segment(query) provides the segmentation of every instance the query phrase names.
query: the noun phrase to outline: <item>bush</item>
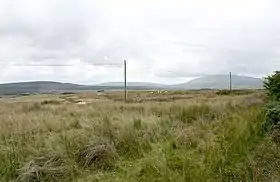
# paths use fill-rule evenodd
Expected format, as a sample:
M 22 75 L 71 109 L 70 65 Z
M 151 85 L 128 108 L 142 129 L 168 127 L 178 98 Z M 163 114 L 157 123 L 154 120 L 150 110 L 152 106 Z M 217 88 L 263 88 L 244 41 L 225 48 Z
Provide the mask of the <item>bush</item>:
M 220 90 L 215 93 L 218 95 L 248 95 L 254 93 L 254 90 L 250 89 L 245 89 L 241 90 Z
M 271 100 L 275 100 L 280 101 L 280 71 L 276 71 L 273 75 L 266 77 L 264 82 L 264 86 L 267 91 L 267 94 Z
M 263 124 L 263 128 L 266 133 L 270 131 L 271 127 L 277 124 L 280 120 L 280 102 L 273 102 L 271 103 L 270 103 L 266 106 L 265 111 L 265 120 Z
M 280 107 L 280 102 L 274 101 L 267 103 L 265 107 L 265 109 L 266 111 L 271 109 Z
M 215 93 L 218 95 L 230 95 L 231 93 L 231 91 L 229 90 L 220 90 Z
M 275 125 L 271 128 L 271 133 L 270 134 L 273 141 L 275 143 L 278 145 L 280 145 L 280 123 L 279 123 Z
M 265 109 L 265 120 L 263 124 L 263 129 L 266 133 L 269 132 L 271 132 L 273 136 L 274 135 L 279 132 L 274 133 L 276 132 L 271 128 L 275 128 L 280 120 L 280 75 L 280 71 L 276 71 L 274 74 L 266 77 L 264 82 L 264 86 L 267 92 L 267 94 L 269 98 L 272 102 L 268 103 Z

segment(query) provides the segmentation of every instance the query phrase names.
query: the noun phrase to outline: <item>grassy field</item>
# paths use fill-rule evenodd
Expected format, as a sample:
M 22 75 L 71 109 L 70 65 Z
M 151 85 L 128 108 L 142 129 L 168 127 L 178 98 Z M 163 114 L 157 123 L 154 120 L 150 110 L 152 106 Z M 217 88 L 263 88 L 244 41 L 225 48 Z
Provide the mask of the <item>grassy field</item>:
M 235 95 L 217 94 L 211 91 L 191 92 L 164 92 L 164 93 L 138 92 L 130 92 L 127 105 L 122 102 L 122 93 L 109 93 L 99 96 L 93 93 L 88 93 L 73 95 L 42 95 L 11 98 L 1 98 L 0 103 L 0 177 L 1 181 L 76 181 L 80 182 L 93 181 L 117 181 L 121 182 L 146 181 L 174 181 L 178 182 L 189 181 L 280 181 L 280 155 L 278 147 L 269 137 L 262 134 L 263 108 L 266 99 L 262 92 L 243 92 Z

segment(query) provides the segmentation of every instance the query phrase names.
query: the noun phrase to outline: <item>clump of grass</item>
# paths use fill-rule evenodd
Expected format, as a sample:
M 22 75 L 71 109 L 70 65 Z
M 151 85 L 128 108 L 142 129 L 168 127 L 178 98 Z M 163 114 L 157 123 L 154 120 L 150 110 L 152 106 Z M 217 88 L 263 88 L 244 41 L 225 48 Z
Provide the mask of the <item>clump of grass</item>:
M 58 181 L 62 179 L 63 177 L 67 177 L 68 176 L 70 171 L 64 166 L 64 160 L 62 156 L 57 154 L 48 154 L 50 155 L 46 155 L 35 158 L 28 162 L 20 169 L 19 170 L 19 174 L 17 180 L 20 182 L 37 182 L 46 180 L 51 181 Z
M 116 137 L 117 137 L 115 142 L 116 146 L 116 148 L 119 154 L 125 156 L 129 158 L 142 157 L 144 153 L 151 150 L 152 149 L 151 144 L 149 138 L 145 137 L 145 131 L 133 128 L 136 126 L 127 125 L 122 129 Z
M 116 138 L 116 132 L 118 129 L 116 125 L 112 122 L 112 118 L 111 118 L 106 114 L 105 113 L 103 117 L 102 115 L 100 122 L 99 120 L 99 123 L 95 123 L 95 128 L 96 132 L 99 136 L 108 138 L 109 140 L 114 142 Z
M 174 136 L 174 141 L 172 142 L 174 147 L 177 148 L 182 148 L 182 147 L 186 148 L 188 147 L 193 148 L 197 147 L 200 141 L 200 139 L 198 135 L 198 132 L 200 132 L 197 128 L 193 127 L 189 127 L 185 129 L 180 128 L 176 129 L 173 134 Z
M 265 138 L 257 147 L 247 158 L 245 163 L 237 169 L 233 170 L 232 171 L 233 174 L 241 180 L 237 180 L 239 181 L 279 181 L 280 177 L 279 169 L 280 167 L 280 155 L 278 146 L 268 138 Z
M 191 123 L 199 118 L 203 117 L 205 119 L 209 120 L 214 119 L 215 115 L 214 111 L 211 110 L 210 106 L 203 104 L 201 105 L 194 105 L 187 107 L 181 107 L 177 109 L 174 112 L 176 113 L 175 118 L 176 119 L 184 123 Z M 173 113 L 172 109 L 170 112 L 171 116 Z
M 138 180 L 139 181 L 162 181 L 165 179 L 167 179 L 168 175 L 166 167 L 166 160 L 163 153 L 160 151 L 155 151 L 149 156 L 140 161 L 139 162 L 139 166 L 137 170 L 135 172 L 135 176 Z
M 134 118 L 133 120 L 133 124 L 134 128 L 138 130 L 141 129 L 143 124 L 141 118 Z
M 4 180 L 4 178 L 7 182 L 7 180 L 12 178 L 12 179 L 16 177 L 16 172 L 20 165 L 20 160 L 22 153 L 18 147 L 17 147 L 13 141 L 10 141 L 6 140 L 7 144 L 8 142 L 10 146 L 10 148 L 3 148 L 6 146 L 1 146 L 0 157 L 0 162 L 1 160 L 0 167 L 0 179 Z M 4 138 L 3 140 L 5 140 Z
M 57 105 L 61 104 L 61 101 L 57 100 L 45 100 L 41 102 L 41 105 L 49 105 L 47 104 Z
M 239 89 L 237 90 L 220 90 L 215 93 L 218 95 L 246 95 L 254 93 L 255 90 L 247 89 L 242 89 L 244 90 Z
M 37 111 L 41 111 L 43 109 L 41 104 L 37 102 L 29 104 L 27 104 L 22 107 L 23 112 L 28 112 Z
M 215 93 L 218 95 L 230 95 L 232 92 L 229 90 L 220 90 Z
M 272 126 L 270 135 L 273 141 L 274 142 L 278 145 L 280 146 L 280 123 L 275 124 L 277 125 Z
M 78 118 L 74 117 L 73 119 L 69 121 L 67 128 L 72 129 L 70 128 L 78 129 L 82 128 L 82 126 L 80 120 Z
M 96 170 L 105 170 L 109 169 L 113 167 L 118 156 L 115 148 L 114 145 L 107 140 L 105 139 L 100 139 L 88 144 L 82 148 L 78 149 L 76 153 L 78 163 L 84 168 L 90 168 Z

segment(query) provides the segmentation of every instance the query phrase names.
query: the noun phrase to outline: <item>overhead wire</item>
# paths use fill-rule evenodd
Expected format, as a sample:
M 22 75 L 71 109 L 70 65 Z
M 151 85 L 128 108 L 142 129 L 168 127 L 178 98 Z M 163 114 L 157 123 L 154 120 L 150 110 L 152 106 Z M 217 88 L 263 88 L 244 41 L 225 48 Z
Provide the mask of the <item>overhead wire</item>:
M 67 67 L 78 66 L 76 67 L 81 66 L 98 66 L 113 67 L 119 67 L 122 65 L 107 65 L 109 64 L 105 65 L 101 65 L 87 64 L 2 64 L 0 63 L 1 68 L 3 66 L 8 66 L 29 67 Z

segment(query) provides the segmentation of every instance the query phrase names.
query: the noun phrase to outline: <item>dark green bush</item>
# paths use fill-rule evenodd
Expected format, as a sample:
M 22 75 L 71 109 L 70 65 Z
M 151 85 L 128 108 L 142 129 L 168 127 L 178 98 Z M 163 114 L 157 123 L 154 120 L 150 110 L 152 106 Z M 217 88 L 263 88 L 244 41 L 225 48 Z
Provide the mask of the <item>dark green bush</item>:
M 280 71 L 276 71 L 274 74 L 266 77 L 264 83 L 264 88 L 266 89 L 268 97 L 271 101 L 272 102 L 268 103 L 265 109 L 265 120 L 263 124 L 263 129 L 266 134 L 268 132 L 273 133 L 273 130 L 280 120 L 280 75 Z
M 220 90 L 215 93 L 218 95 L 230 95 L 231 93 L 231 91 L 229 90 Z
M 46 105 L 51 104 L 56 105 L 61 104 L 61 101 L 57 100 L 45 100 L 41 102 L 42 105 Z
M 275 125 L 271 128 L 271 130 L 270 135 L 274 143 L 277 143 L 275 144 L 280 145 L 280 123 L 279 123 Z
M 277 124 L 280 120 L 280 102 L 272 102 L 268 104 L 267 105 L 265 109 L 265 122 L 264 120 L 263 126 L 264 132 L 266 132 L 270 131 L 271 127 Z
M 271 100 L 273 100 L 280 101 L 280 71 L 276 71 L 274 74 L 266 77 L 264 82 L 264 86 L 267 91 L 267 94 Z
M 274 101 L 267 103 L 265 107 L 265 109 L 266 111 L 271 109 L 280 107 L 280 102 Z
M 218 95 L 246 95 L 254 93 L 256 90 L 250 89 L 245 89 L 241 90 L 242 89 L 238 90 L 220 90 L 215 93 Z

